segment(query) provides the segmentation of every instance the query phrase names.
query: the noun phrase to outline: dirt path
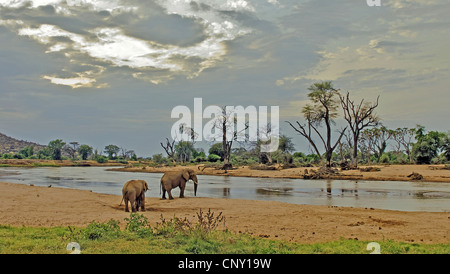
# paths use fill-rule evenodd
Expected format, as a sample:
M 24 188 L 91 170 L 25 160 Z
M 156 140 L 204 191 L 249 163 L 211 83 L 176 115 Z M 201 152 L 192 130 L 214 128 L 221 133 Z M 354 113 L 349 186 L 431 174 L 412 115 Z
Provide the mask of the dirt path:
M 169 200 L 162 200 L 158 198 L 146 198 L 147 211 L 143 213 L 153 225 L 160 220 L 161 213 L 167 219 L 175 216 L 195 220 L 195 216 L 199 209 L 205 211 L 209 209 L 217 213 L 222 212 L 226 219 L 226 227 L 235 233 L 246 232 L 255 236 L 309 243 L 330 241 L 342 238 L 375 241 L 385 239 L 407 242 L 426 243 L 450 243 L 450 213 L 406 212 L 371 209 L 300 205 L 277 202 L 206 198 L 189 198 Z M 93 221 L 106 222 L 112 218 L 122 222 L 130 214 L 123 211 L 124 206 L 119 206 L 121 196 L 101 194 L 80 190 L 42 187 L 5 183 L 0 183 L 0 224 L 8 224 L 16 226 L 84 226 Z

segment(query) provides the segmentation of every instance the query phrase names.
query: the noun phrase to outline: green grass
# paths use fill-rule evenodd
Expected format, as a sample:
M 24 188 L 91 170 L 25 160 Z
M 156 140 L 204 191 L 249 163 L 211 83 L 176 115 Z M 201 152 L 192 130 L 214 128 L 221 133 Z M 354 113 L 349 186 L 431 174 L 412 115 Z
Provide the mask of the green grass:
M 308 244 L 293 243 L 252 237 L 247 234 L 237 234 L 224 230 L 216 230 L 222 223 L 221 215 L 215 216 L 210 212 L 206 213 L 200 212 L 197 223 L 192 223 L 185 219 L 174 218 L 169 220 L 162 219 L 156 226 L 150 227 L 147 219 L 142 215 L 132 213 L 129 218 L 125 218 L 125 227 L 121 229 L 118 221 L 111 220 L 107 223 L 101 223 L 93 222 L 84 228 L 62 227 L 47 228 L 0 226 L 0 253 L 15 254 L 60 254 L 71 253 L 65 249 L 70 242 L 76 242 L 80 245 L 82 254 L 137 254 L 141 253 L 158 254 L 370 254 L 366 249 L 368 242 L 355 240 L 342 240 L 324 243 Z M 450 244 L 436 244 L 432 245 L 389 241 L 379 241 L 382 254 L 450 254 Z

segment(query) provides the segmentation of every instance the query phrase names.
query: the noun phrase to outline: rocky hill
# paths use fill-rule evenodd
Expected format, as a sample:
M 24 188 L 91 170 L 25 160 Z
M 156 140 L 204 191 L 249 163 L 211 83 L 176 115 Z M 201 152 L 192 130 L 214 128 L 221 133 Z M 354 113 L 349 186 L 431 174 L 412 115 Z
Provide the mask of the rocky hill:
M 36 152 L 42 149 L 46 146 L 27 141 L 19 140 L 16 139 L 0 133 L 0 154 L 9 153 L 16 153 L 23 149 L 24 148 L 31 145 L 34 146 L 34 152 Z

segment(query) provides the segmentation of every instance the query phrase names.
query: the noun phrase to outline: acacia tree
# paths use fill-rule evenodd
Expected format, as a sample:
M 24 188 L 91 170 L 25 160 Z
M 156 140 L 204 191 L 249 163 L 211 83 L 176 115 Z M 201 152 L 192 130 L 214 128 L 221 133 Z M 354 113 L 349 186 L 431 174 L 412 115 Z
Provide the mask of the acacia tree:
M 117 155 L 120 150 L 120 148 L 116 145 L 111 144 L 107 146 L 105 146 L 104 151 L 108 154 L 108 158 L 111 160 L 116 159 L 117 157 Z
M 312 136 L 312 131 L 319 137 L 323 144 L 325 150 L 326 164 L 327 167 L 331 167 L 331 160 L 332 154 L 338 143 L 339 143 L 345 132 L 346 128 L 341 131 L 336 143 L 332 145 L 332 125 L 337 115 L 337 111 L 338 103 L 336 99 L 338 92 L 332 85 L 331 81 L 324 81 L 326 82 L 315 83 L 308 88 L 311 92 L 307 95 L 313 104 L 306 105 L 302 110 L 302 112 L 307 123 L 302 125 L 297 121 L 296 123 L 298 127 L 289 122 L 287 122 L 292 128 L 306 138 L 314 149 L 321 160 L 323 159 Z M 323 126 L 325 124 L 325 135 L 319 131 L 319 127 Z
M 353 159 L 355 167 L 357 166 L 358 142 L 361 132 L 364 128 L 372 126 L 377 126 L 379 122 L 379 118 L 377 116 L 374 112 L 375 109 L 378 105 L 379 99 L 378 95 L 376 102 L 372 104 L 368 102 L 364 102 L 364 98 L 357 104 L 353 101 L 350 98 L 349 92 L 347 92 L 346 96 L 339 94 L 340 100 L 341 105 L 344 112 L 344 117 L 348 124 L 350 129 L 353 136 Z

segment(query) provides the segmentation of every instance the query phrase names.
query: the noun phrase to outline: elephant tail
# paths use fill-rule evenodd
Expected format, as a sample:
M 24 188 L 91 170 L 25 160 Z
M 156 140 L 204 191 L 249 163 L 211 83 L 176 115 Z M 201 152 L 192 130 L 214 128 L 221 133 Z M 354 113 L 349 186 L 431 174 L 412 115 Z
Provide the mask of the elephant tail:
M 124 201 L 124 198 L 127 193 L 126 191 L 123 191 L 122 199 L 119 205 L 120 206 L 121 206 L 123 201 Z

